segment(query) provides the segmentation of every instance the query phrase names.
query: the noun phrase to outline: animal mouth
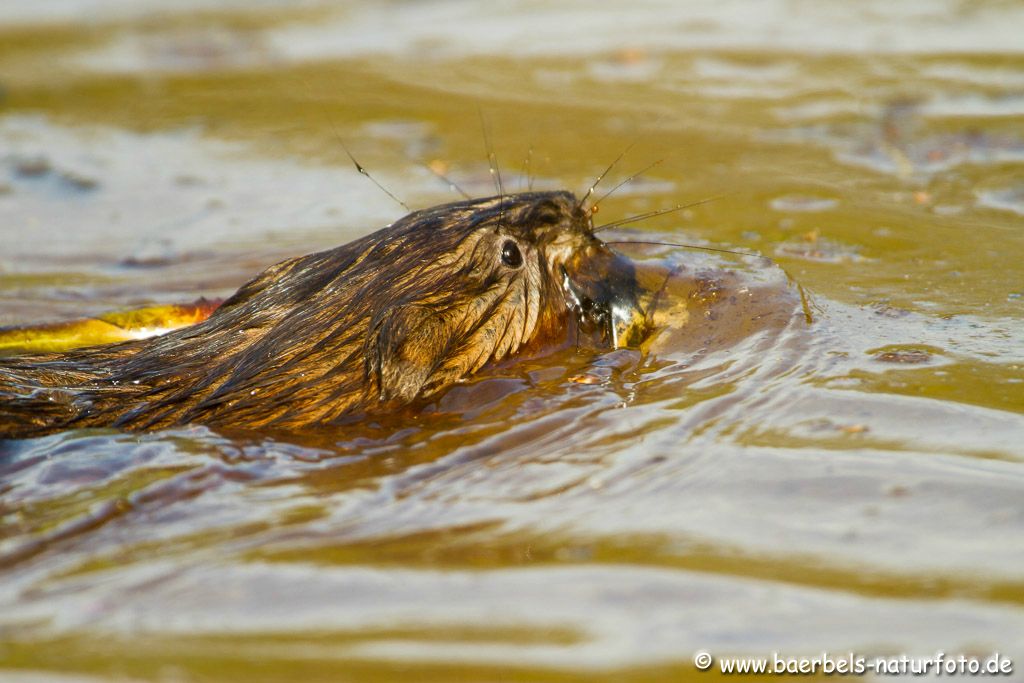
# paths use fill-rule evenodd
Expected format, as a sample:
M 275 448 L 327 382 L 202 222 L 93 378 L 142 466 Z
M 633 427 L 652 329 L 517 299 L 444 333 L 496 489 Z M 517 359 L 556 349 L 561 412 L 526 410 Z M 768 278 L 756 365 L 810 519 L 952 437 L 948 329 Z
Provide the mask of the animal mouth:
M 578 327 L 582 332 L 595 335 L 612 348 L 620 348 L 638 345 L 648 333 L 647 318 L 640 304 L 641 289 L 636 280 L 632 264 L 626 259 L 604 248 L 580 262 L 580 268 L 573 268 L 573 276 L 565 266 L 561 266 L 561 285 L 568 309 L 574 315 Z

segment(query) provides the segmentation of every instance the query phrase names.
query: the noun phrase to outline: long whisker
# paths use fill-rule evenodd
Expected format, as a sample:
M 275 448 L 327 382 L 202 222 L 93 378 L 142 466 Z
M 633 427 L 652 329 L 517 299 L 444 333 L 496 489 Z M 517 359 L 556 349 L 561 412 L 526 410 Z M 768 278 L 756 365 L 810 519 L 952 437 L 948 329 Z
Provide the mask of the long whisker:
M 727 196 L 732 193 L 725 193 L 694 202 L 669 208 L 651 211 L 622 219 L 610 223 L 595 227 L 592 231 L 595 232 L 621 226 L 654 217 L 683 210 L 711 202 Z
M 339 136 L 339 141 L 347 154 L 359 173 L 365 176 L 372 182 L 382 191 L 392 199 L 397 202 L 408 211 L 411 211 L 410 207 L 370 175 L 366 169 L 358 162 L 349 150 L 342 139 Z
M 639 171 L 636 172 L 617 184 L 593 203 L 592 208 L 596 207 L 616 191 L 625 185 L 648 171 L 664 162 L 664 159 L 659 159 Z
M 341 135 L 329 110 L 321 100 L 314 97 L 314 101 L 318 104 L 324 113 L 337 140 L 355 166 L 358 172 L 366 177 L 388 196 L 410 212 L 412 210 L 409 206 L 370 175 L 366 169 L 357 161 L 345 143 Z M 308 82 L 304 81 L 307 92 L 312 95 L 312 90 Z
M 446 183 L 450 189 L 454 190 L 460 194 L 466 199 L 470 199 L 473 197 L 465 191 L 454 181 L 444 174 L 434 168 L 430 163 L 426 163 L 415 159 L 410 156 L 406 156 L 412 161 L 421 165 L 437 178 Z
M 480 119 L 485 148 L 485 152 L 488 160 L 490 173 L 494 181 L 499 197 L 504 197 L 503 182 L 496 156 L 491 141 L 489 128 L 482 109 L 478 105 L 478 112 Z
M 355 166 L 355 170 L 369 178 L 371 182 L 378 186 L 383 193 L 405 208 L 408 211 L 412 211 L 407 204 L 395 197 L 388 188 L 378 182 L 376 178 L 369 173 L 360 163 L 356 161 L 351 152 L 349 152 L 344 140 L 339 137 L 338 140 L 341 144 L 342 149 Z
M 596 179 L 580 199 L 575 208 L 579 209 L 593 193 L 596 188 L 603 179 L 636 144 L 638 140 L 634 140 L 618 155 Z
M 488 126 L 482 108 L 478 105 L 477 109 L 480 119 L 485 148 L 489 165 L 489 170 L 494 180 L 499 199 L 499 224 L 503 223 L 504 211 L 504 188 L 499 166 L 497 160 L 491 141 Z
M 635 240 L 618 240 L 604 242 L 608 245 L 627 245 L 631 244 L 642 245 L 646 245 L 665 246 L 715 252 L 757 258 L 766 260 L 771 263 L 775 261 L 769 257 L 759 254 L 698 245 L 657 241 Z
M 605 177 L 617 164 L 645 135 L 640 132 L 636 137 L 597 178 L 580 200 L 577 205 L 577 209 L 581 208 L 587 199 L 591 196 L 598 185 Z M 645 172 L 655 165 L 659 164 L 663 160 L 659 160 L 621 183 L 607 193 L 599 200 L 594 205 L 594 209 L 605 198 L 624 184 L 641 173 Z M 655 121 L 653 125 L 655 128 L 665 119 L 665 115 L 661 115 Z
M 533 181 L 531 165 L 533 153 L 533 146 L 531 145 L 528 149 L 527 154 L 524 160 L 521 177 L 519 185 L 521 189 L 524 181 L 521 179 L 525 177 L 525 180 L 527 191 L 532 191 Z

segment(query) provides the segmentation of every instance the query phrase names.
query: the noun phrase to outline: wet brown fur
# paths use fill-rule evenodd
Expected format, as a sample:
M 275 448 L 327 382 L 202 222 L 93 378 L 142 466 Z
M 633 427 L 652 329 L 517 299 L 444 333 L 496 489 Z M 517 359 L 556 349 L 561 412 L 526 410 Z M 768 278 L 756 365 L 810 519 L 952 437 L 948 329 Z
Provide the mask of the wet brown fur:
M 395 407 L 430 395 L 475 372 L 488 361 L 500 359 L 527 346 L 564 334 L 569 309 L 564 274 L 574 275 L 590 259 L 608 259 L 609 251 L 593 234 L 589 216 L 569 192 L 534 192 L 452 203 L 412 213 L 386 228 L 341 247 L 279 262 L 242 287 L 205 322 L 148 340 L 5 360 L 0 366 L 0 437 L 27 437 L 70 428 L 108 426 L 130 429 L 152 429 L 193 422 L 238 427 L 295 429 Z M 511 239 L 521 252 L 523 265 L 513 268 L 502 261 L 503 244 Z

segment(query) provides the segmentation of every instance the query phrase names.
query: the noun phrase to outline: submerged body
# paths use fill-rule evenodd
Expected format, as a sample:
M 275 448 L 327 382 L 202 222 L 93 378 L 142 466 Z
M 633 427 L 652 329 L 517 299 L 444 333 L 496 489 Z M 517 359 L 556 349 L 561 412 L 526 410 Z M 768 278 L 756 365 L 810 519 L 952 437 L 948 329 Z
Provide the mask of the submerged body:
M 27 437 L 70 428 L 108 426 L 130 429 L 150 429 L 190 423 L 256 428 L 294 429 L 394 408 L 434 394 L 479 370 L 485 363 L 564 337 L 570 320 L 616 341 L 638 316 L 637 285 L 630 265 L 594 236 L 590 215 L 569 192 L 534 192 L 446 204 L 410 214 L 389 227 L 338 248 L 280 262 L 245 285 L 202 323 L 147 340 L 4 360 L 0 368 L 0 437 Z

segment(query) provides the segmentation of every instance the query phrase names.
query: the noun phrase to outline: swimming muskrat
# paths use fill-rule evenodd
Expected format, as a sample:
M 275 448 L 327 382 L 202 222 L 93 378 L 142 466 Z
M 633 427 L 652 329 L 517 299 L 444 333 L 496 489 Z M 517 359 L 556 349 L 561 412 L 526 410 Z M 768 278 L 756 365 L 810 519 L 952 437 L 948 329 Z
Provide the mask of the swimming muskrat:
M 570 324 L 620 343 L 622 334 L 636 334 L 640 315 L 637 284 L 631 264 L 595 237 L 590 212 L 570 192 L 529 192 L 452 203 L 413 212 L 386 228 L 343 246 L 277 263 L 240 288 L 205 321 L 151 339 L 8 359 L 0 367 L 0 437 L 27 437 L 72 428 L 109 426 L 133 430 L 193 423 L 248 428 L 294 429 L 392 409 L 433 395 L 498 359 L 563 338 Z

